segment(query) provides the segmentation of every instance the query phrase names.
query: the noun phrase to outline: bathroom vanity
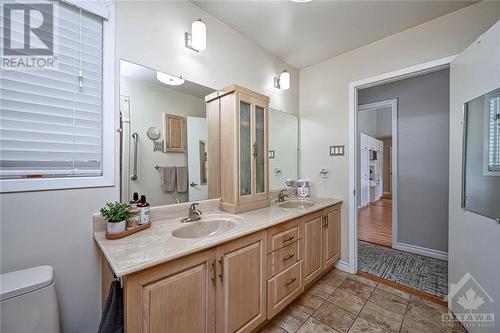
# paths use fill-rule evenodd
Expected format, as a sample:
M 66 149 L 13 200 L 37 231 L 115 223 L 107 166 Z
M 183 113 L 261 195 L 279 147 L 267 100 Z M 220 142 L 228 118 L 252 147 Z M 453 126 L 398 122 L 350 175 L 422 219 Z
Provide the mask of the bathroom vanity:
M 180 219 L 187 213 L 189 204 L 155 207 L 151 209 L 152 228 L 120 240 L 107 240 L 104 236 L 103 223 L 100 216 L 94 216 L 95 239 L 103 254 L 103 300 L 107 295 L 110 281 L 114 275 L 122 280 L 124 295 L 124 307 L 126 332 L 251 332 L 276 315 L 295 299 L 310 285 L 330 269 L 339 258 L 340 236 L 340 200 L 321 198 L 313 198 L 307 201 L 308 207 L 298 200 L 292 200 L 266 208 L 235 215 L 219 211 L 220 200 L 209 200 L 199 203 L 204 214 L 199 222 L 181 223 Z

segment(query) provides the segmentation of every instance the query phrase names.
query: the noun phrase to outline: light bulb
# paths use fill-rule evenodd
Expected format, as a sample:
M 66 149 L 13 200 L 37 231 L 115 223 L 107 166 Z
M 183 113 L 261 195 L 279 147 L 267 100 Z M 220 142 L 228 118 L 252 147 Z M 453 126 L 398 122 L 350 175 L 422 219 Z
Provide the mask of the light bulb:
M 192 25 L 191 31 L 192 37 L 192 47 L 198 51 L 202 51 L 206 49 L 206 26 L 200 19 L 198 20 L 193 22 Z

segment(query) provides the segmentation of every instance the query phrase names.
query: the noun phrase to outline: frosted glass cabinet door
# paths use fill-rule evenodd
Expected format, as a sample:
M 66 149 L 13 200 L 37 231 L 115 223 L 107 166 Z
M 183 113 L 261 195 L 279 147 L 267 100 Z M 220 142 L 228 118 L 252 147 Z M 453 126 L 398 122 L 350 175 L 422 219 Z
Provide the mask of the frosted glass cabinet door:
M 257 194 L 265 192 L 266 188 L 265 169 L 266 171 L 265 154 L 265 112 L 263 107 L 256 105 L 255 110 L 255 145 L 256 149 L 255 153 L 256 165 L 256 182 L 255 193 Z
M 240 101 L 240 149 L 240 196 L 250 195 L 252 191 L 252 154 L 251 149 L 252 145 L 251 118 L 251 104 L 244 101 Z

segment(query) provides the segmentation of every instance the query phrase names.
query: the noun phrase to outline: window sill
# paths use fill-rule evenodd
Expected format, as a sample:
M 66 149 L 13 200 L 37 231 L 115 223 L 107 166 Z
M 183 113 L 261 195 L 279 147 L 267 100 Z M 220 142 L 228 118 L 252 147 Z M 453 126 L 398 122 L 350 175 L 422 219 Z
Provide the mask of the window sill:
M 31 191 L 61 190 L 70 189 L 87 188 L 110 187 L 115 186 L 114 175 L 107 175 L 109 176 L 87 177 L 61 178 L 50 178 L 28 179 L 6 179 L 0 180 L 0 193 L 26 192 Z

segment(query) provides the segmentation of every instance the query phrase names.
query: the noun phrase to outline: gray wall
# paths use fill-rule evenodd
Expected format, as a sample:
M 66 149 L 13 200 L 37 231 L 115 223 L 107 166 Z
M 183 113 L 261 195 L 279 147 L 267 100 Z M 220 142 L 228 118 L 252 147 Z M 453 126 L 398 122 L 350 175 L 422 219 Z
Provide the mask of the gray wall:
M 366 89 L 359 91 L 358 104 L 364 104 L 389 99 L 398 98 L 398 230 L 397 238 L 398 242 L 444 252 L 448 252 L 448 201 L 449 165 L 449 69 L 439 71 Z

